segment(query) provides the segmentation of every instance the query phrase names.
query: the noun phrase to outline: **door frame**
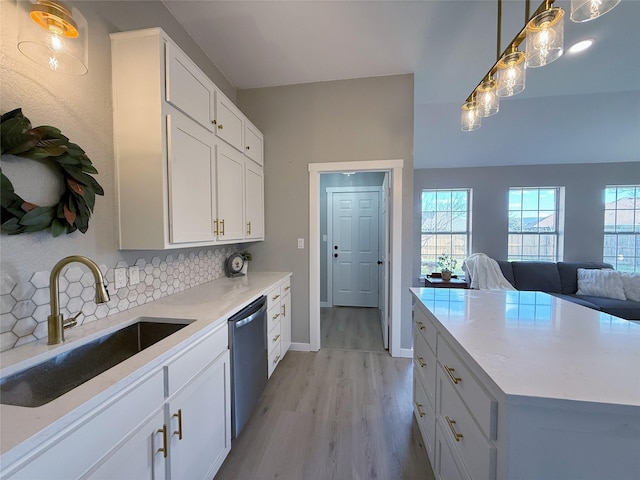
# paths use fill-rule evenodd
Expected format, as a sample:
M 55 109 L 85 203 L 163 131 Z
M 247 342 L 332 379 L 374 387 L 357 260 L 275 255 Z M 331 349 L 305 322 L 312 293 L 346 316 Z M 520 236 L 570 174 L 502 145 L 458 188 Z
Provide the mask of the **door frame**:
M 331 243 L 333 231 L 333 207 L 332 202 L 334 193 L 349 193 L 372 192 L 378 193 L 378 197 L 379 207 L 382 200 L 382 186 L 346 186 L 344 187 L 327 187 L 327 238 L 327 279 L 327 303 L 329 307 L 333 307 L 332 274 L 333 267 Z M 378 210 L 378 229 L 386 227 L 380 224 L 380 208 Z M 386 293 L 378 291 L 378 306 L 380 303 L 380 295 Z M 380 244 L 378 250 L 380 254 Z
M 390 320 L 389 324 L 390 332 L 389 353 L 394 357 L 401 357 L 401 307 L 402 235 L 402 208 L 403 188 L 402 181 L 404 161 L 400 159 L 393 160 L 379 160 L 321 163 L 312 163 L 308 164 L 309 176 L 309 337 L 310 341 L 309 346 L 310 351 L 318 351 L 320 347 L 320 257 L 320 173 L 364 172 L 379 171 L 386 171 L 390 172 L 391 181 L 389 187 L 391 195 L 390 201 L 391 211 L 390 235 L 391 245 L 389 250 L 391 259 L 390 278 Z

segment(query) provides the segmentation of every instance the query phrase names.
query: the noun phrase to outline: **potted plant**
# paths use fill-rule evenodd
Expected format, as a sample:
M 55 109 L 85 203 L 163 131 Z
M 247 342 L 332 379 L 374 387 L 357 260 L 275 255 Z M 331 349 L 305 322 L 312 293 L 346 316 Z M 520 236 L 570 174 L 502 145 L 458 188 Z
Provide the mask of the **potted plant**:
M 438 258 L 438 265 L 441 270 L 441 277 L 443 281 L 450 281 L 452 274 L 453 270 L 455 269 L 457 264 L 457 260 L 450 255 L 445 255 L 443 252 Z

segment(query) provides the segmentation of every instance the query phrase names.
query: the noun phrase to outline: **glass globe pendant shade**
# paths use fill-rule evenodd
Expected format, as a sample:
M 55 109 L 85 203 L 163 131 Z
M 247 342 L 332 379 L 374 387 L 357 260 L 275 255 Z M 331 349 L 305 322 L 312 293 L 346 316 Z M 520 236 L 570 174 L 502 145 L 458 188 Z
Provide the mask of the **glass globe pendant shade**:
M 580 23 L 596 19 L 613 9 L 621 0 L 571 0 L 571 9 L 570 18 L 573 22 Z
M 509 97 L 517 94 L 521 92 L 525 89 L 526 82 L 525 53 L 516 50 L 503 56 L 499 61 L 497 65 L 496 77 L 497 83 L 497 96 L 502 97 Z
M 499 112 L 499 98 L 497 95 L 497 82 L 492 79 L 486 79 L 476 88 L 476 101 L 478 110 L 478 114 L 482 117 L 488 117 Z
M 564 48 L 563 42 L 564 20 L 564 11 L 560 8 L 550 8 L 531 19 L 526 27 L 526 66 L 534 68 L 544 66 L 556 60 L 563 54 Z
M 19 14 L 18 37 L 17 48 L 29 59 L 56 72 L 74 75 L 85 75 L 88 70 L 88 29 L 86 20 L 76 8 L 69 9 L 60 2 L 45 0 L 35 1 L 18 1 L 19 6 L 24 10 Z
M 462 105 L 461 110 L 461 131 L 473 131 L 479 129 L 481 126 L 481 117 L 478 113 L 477 102 L 473 101 L 469 101 Z

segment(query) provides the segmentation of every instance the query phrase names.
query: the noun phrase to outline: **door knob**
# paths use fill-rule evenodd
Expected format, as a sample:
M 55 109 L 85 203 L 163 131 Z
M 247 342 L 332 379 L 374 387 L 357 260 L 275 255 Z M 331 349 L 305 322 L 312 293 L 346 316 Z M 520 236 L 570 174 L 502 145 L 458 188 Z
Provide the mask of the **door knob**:
M 381 261 L 377 261 L 378 266 L 379 265 L 383 264 L 383 262 Z
M 338 248 L 337 244 L 336 246 L 335 244 L 334 249 L 337 250 Z
M 338 256 L 337 252 L 336 254 L 335 252 L 334 257 L 337 258 Z

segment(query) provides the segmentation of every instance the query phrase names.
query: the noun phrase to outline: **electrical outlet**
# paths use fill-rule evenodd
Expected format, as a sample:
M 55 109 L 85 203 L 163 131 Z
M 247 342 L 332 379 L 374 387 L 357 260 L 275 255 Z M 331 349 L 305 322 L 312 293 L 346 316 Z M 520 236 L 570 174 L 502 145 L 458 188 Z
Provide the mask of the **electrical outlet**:
M 118 289 L 125 287 L 126 287 L 127 283 L 127 273 L 126 275 L 127 269 L 125 268 L 116 268 L 114 272 L 114 277 L 115 288 Z
M 133 266 L 129 267 L 129 285 L 133 286 L 138 284 L 139 282 L 140 284 L 139 273 L 139 267 L 137 266 Z

